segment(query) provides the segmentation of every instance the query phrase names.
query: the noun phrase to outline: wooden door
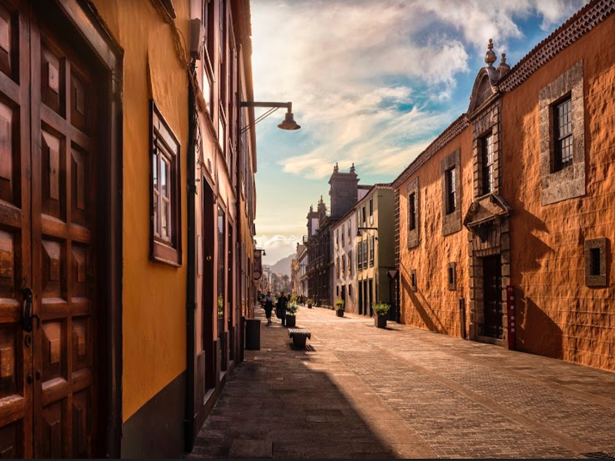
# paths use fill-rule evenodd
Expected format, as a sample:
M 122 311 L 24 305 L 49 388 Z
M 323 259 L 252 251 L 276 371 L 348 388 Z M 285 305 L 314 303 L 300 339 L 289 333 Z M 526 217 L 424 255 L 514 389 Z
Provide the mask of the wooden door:
M 34 12 L 31 23 L 32 115 L 32 230 L 33 290 L 35 294 L 35 311 L 40 317 L 40 328 L 35 330 L 34 365 L 35 380 L 34 393 L 34 456 L 39 457 L 91 457 L 96 443 L 97 406 L 95 358 L 96 307 L 94 303 L 95 270 L 93 247 L 97 235 L 94 225 L 96 178 L 93 169 L 96 162 L 95 135 L 98 126 L 95 96 L 98 91 L 93 79 L 93 72 L 68 43 L 68 37 L 58 37 L 58 31 L 44 28 L 41 14 Z
M 28 9 L 19 2 L 9 2 L 3 0 L 0 4 L 0 456 L 10 458 L 32 457 L 32 375 L 32 335 L 23 329 L 22 310 L 26 301 L 25 290 L 32 284 L 30 185 L 30 91 Z
M 484 313 L 484 335 L 488 337 L 499 339 L 503 338 L 502 305 L 502 287 L 501 260 L 499 255 L 483 258 Z
M 204 267 L 202 293 L 202 316 L 203 348 L 205 352 L 205 390 L 216 387 L 216 380 L 215 373 L 216 361 L 214 341 L 214 301 L 217 297 L 215 292 L 214 279 L 216 267 L 214 266 L 215 256 L 215 236 L 217 216 L 213 216 L 216 209 L 214 193 L 205 177 L 201 178 L 203 200 L 202 205 L 202 216 L 203 252 L 202 256 L 204 263 Z
M 95 238 L 94 218 L 96 179 L 94 174 L 96 118 L 95 96 L 97 92 L 92 71 L 67 43 L 78 43 L 66 35 L 63 42 L 55 35 L 59 32 L 39 28 L 38 20 L 61 27 L 51 2 L 35 8 L 25 1 L 0 0 L 0 400 L 0 457 L 89 457 L 95 453 L 97 412 L 95 351 L 94 258 L 92 249 Z

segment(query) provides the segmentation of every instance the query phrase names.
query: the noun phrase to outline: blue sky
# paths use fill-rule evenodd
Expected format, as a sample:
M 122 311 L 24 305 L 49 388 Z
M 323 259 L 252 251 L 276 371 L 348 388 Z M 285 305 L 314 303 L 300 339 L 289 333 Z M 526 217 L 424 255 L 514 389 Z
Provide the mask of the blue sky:
M 255 101 L 292 101 L 296 120 L 303 129 L 290 132 L 276 129 L 283 116 L 283 110 L 279 110 L 257 126 L 258 171 L 257 176 L 257 243 L 268 251 L 264 262 L 271 264 L 293 252 L 296 243 L 306 231 L 306 214 L 322 195 L 328 203 L 328 179 L 336 162 L 345 170 L 353 163 L 363 184 L 391 181 L 444 129 L 466 110 L 476 74 L 483 65 L 489 37 L 493 39 L 498 62 L 504 52 L 511 67 L 537 44 L 585 3 L 581 0 L 500 0 L 493 2 L 470 0 L 252 0 L 253 64 Z

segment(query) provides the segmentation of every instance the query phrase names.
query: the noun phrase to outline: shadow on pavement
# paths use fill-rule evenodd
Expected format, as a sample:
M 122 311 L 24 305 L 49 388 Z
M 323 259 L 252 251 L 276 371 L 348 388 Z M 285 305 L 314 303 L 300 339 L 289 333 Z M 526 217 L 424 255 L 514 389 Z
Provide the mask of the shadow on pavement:
M 341 366 L 330 359 L 322 358 L 314 350 L 296 351 L 290 348 L 286 329 L 275 323 L 268 328 L 261 328 L 261 351 L 246 353 L 247 361 L 239 366 L 224 389 L 221 397 L 198 435 L 194 451 L 188 458 L 257 458 L 393 458 L 393 451 L 372 430 L 368 421 L 364 420 L 357 411 L 353 402 L 349 401 L 324 369 Z

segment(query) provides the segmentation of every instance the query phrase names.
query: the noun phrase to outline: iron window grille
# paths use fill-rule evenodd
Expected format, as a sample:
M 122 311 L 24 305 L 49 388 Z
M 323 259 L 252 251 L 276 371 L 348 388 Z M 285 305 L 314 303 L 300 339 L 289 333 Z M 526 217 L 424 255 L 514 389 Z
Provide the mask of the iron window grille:
M 572 105 L 570 95 L 566 99 L 554 105 L 554 115 L 555 141 L 554 146 L 555 154 L 554 163 L 555 171 L 559 171 L 573 164 L 573 145 L 572 122 Z

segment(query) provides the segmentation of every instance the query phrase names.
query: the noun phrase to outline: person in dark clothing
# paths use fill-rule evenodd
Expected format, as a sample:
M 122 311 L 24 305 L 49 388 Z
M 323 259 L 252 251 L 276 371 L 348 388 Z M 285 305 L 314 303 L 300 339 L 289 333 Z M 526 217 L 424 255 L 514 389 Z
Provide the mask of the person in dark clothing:
M 276 315 L 281 319 L 281 323 L 284 327 L 285 326 L 286 316 L 286 308 L 288 303 L 288 299 L 284 296 L 284 292 L 281 292 L 281 294 L 279 298 L 278 297 Z
M 272 312 L 274 305 L 274 299 L 271 295 L 271 292 L 268 292 L 266 297 L 264 299 L 264 308 L 266 315 L 267 321 L 267 325 L 269 325 L 272 323 L 271 318 Z

